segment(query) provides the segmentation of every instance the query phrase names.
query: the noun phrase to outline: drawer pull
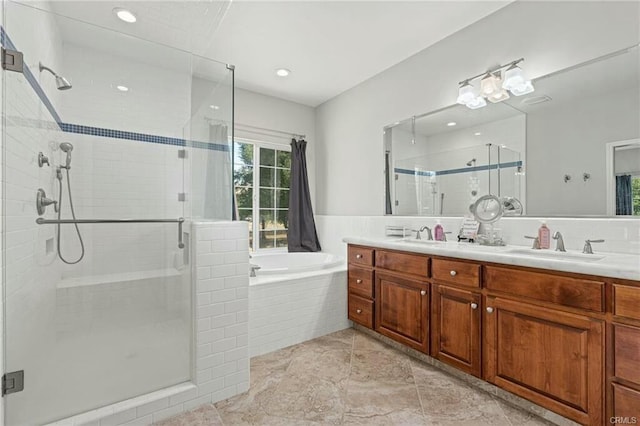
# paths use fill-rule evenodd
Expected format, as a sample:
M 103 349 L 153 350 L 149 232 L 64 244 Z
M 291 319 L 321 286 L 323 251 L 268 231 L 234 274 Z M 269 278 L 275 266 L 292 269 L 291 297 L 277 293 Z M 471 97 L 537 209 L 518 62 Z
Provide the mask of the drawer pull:
M 456 276 L 457 274 L 458 273 L 454 270 L 451 270 L 450 273 L 451 276 Z
M 356 257 L 357 259 L 361 259 L 363 257 L 362 254 L 357 254 Z
M 427 294 L 426 290 L 421 290 L 420 294 L 423 296 Z
M 487 307 L 486 310 L 489 314 L 493 313 L 494 309 L 491 307 Z
M 356 313 L 361 314 L 362 312 L 362 310 L 361 309 L 357 309 L 356 312 Z
M 361 284 L 362 283 L 362 279 L 357 279 L 356 282 L 357 284 Z
M 478 307 L 477 303 L 471 303 L 471 305 L 470 305 L 473 310 L 476 310 Z

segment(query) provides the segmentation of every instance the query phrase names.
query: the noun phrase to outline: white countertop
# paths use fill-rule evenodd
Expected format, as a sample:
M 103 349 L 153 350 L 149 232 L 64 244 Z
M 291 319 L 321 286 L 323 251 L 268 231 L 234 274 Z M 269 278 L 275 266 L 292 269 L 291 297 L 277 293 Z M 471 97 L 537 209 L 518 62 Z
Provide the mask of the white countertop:
M 595 254 L 586 254 L 576 251 L 569 251 L 565 253 L 556 252 L 552 250 L 534 250 L 529 247 L 517 246 L 492 247 L 469 243 L 447 242 L 423 242 L 397 238 L 379 238 L 345 237 L 343 242 L 350 244 L 367 246 L 465 259 L 499 263 L 509 265 L 537 268 L 632 280 L 640 280 L 640 256 L 636 254 L 606 253 L 597 252 L 597 247 L 594 247 Z

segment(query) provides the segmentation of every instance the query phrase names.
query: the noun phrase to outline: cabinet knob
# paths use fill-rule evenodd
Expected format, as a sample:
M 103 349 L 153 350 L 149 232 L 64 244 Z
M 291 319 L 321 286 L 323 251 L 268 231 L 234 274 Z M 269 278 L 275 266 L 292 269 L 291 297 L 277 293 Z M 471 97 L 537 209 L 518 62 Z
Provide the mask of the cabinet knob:
M 457 274 L 458 273 L 454 270 L 451 270 L 450 273 L 451 276 L 456 276 Z
M 425 290 L 421 290 L 420 294 L 423 296 L 427 294 L 427 291 Z
M 362 254 L 357 254 L 356 257 L 357 259 L 361 259 L 362 258 Z
M 356 311 L 359 315 L 360 313 L 361 315 L 362 311 L 361 309 L 357 309 Z
M 478 307 L 477 303 L 471 303 L 471 305 L 470 305 L 473 310 L 476 310 Z
M 487 307 L 486 310 L 488 313 L 493 313 L 494 309 L 491 307 Z
M 357 284 L 361 284 L 362 282 L 362 280 L 361 279 L 357 279 L 356 282 Z

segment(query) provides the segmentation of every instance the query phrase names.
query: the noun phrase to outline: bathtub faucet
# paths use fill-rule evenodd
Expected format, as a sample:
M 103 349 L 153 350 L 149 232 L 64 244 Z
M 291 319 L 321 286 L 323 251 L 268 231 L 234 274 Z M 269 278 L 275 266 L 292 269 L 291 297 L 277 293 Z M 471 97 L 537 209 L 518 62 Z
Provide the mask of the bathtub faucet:
M 257 270 L 261 269 L 261 267 L 257 265 L 253 264 L 249 264 L 250 270 L 250 277 L 256 277 L 256 272 Z

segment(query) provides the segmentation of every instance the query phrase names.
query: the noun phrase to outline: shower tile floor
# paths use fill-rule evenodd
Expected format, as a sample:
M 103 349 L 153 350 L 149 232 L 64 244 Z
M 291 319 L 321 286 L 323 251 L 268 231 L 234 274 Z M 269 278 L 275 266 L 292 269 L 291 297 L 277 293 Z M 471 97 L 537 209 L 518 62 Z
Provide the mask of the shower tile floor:
M 536 416 L 523 411 L 442 371 L 413 359 L 405 354 L 353 329 L 348 329 L 251 359 L 251 386 L 247 393 L 162 421 L 160 426 L 238 425 L 305 425 L 324 424 L 347 425 L 457 425 L 530 426 L 551 424 Z

